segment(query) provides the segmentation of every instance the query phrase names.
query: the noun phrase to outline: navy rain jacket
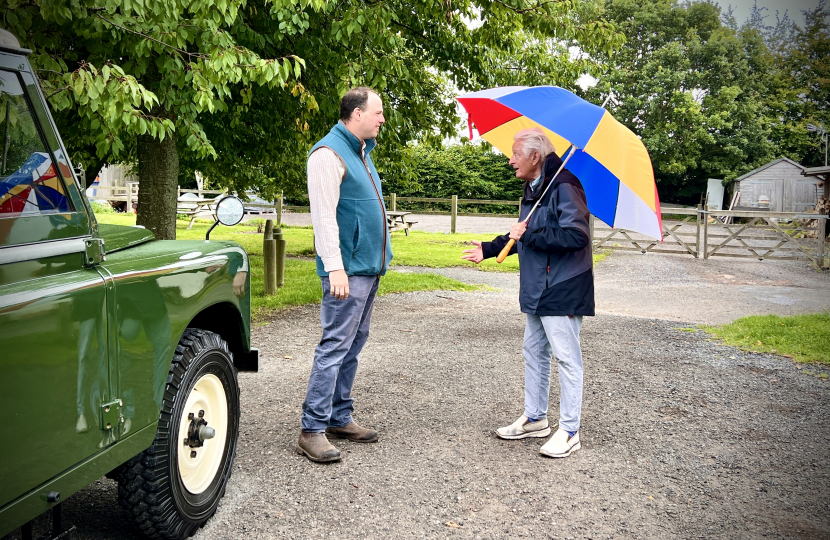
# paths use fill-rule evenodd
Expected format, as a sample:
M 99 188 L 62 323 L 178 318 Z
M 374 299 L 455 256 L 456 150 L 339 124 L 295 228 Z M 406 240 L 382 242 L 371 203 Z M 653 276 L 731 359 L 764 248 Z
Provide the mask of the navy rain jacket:
M 559 174 L 529 221 L 526 232 L 511 250 L 511 254 L 518 253 L 520 266 L 520 303 L 522 312 L 542 316 L 561 316 L 570 315 L 593 316 L 595 311 L 589 217 L 585 194 L 579 179 L 565 168 Z M 519 220 L 524 220 L 563 162 L 556 154 L 552 153 L 546 158 L 543 168 L 543 181 L 532 190 L 529 182 L 525 182 Z M 509 235 L 505 234 L 482 244 L 483 257 L 487 258 L 496 257 L 509 240 Z

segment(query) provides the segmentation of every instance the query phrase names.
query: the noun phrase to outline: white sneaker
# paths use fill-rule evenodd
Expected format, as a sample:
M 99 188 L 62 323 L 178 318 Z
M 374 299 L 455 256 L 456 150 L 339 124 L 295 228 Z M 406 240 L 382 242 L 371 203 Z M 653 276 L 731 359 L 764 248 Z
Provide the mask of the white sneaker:
M 560 428 L 555 433 L 540 449 L 540 453 L 549 457 L 560 458 L 567 457 L 577 450 L 581 449 L 581 445 L 578 432 L 572 437 L 564 430 Z
M 551 432 L 547 419 L 539 420 L 535 422 L 530 422 L 526 416 L 523 415 L 509 426 L 501 427 L 496 430 L 497 435 L 501 438 L 510 440 L 521 439 L 530 437 L 537 438 L 547 437 Z

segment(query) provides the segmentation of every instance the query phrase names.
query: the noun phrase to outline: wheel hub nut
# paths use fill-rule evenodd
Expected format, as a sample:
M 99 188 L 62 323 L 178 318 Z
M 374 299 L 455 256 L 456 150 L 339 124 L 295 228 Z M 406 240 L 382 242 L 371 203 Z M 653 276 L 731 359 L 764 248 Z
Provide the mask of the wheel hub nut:
M 215 429 L 208 427 L 208 422 L 204 419 L 205 411 L 201 409 L 198 413 L 198 417 L 192 413 L 187 414 L 190 421 L 188 429 L 187 436 L 184 440 L 183 444 L 192 448 L 197 448 L 203 446 L 204 441 L 214 438 L 216 434 Z

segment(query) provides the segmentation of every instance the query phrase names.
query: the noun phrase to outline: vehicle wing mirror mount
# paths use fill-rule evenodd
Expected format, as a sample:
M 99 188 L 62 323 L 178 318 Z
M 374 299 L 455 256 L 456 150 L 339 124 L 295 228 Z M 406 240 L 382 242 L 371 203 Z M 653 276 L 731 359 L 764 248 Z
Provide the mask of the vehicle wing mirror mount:
M 74 172 L 80 186 L 81 186 L 85 189 L 89 188 L 93 182 L 86 179 L 86 171 L 83 164 L 79 163 L 75 163 Z
M 233 226 L 239 223 L 242 219 L 244 215 L 244 209 L 243 204 L 239 198 L 235 196 L 224 196 L 217 204 L 215 212 L 216 220 L 212 226 L 208 230 L 206 234 L 206 241 L 209 241 L 210 232 L 220 223 L 226 226 Z

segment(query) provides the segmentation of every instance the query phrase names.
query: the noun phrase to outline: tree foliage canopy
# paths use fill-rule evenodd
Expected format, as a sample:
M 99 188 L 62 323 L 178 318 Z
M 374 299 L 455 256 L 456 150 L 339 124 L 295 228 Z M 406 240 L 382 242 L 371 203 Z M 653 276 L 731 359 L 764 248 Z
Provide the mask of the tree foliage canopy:
M 365 85 L 378 89 L 386 104 L 387 124 L 381 133 L 379 165 L 395 164 L 397 174 L 410 174 L 403 150 L 414 139 L 431 145 L 456 132 L 455 92 L 509 84 L 569 84 L 582 73 L 596 69 L 589 57 L 570 55 L 568 47 L 577 46 L 587 53 L 610 52 L 623 41 L 612 25 L 597 17 L 600 3 L 571 0 L 415 0 L 334 0 L 77 0 L 69 3 L 52 0 L 6 0 L 0 11 L 6 27 L 34 52 L 30 60 L 41 78 L 73 158 L 99 163 L 136 160 L 136 145 L 141 137 L 175 137 L 183 176 L 199 169 L 215 185 L 273 193 L 276 189 L 303 190 L 305 152 L 337 121 L 339 98 L 350 86 Z
M 225 0 L 167 0 L 155 2 L 140 0 L 80 0 L 69 2 L 46 0 L 25 2 L 7 0 L 0 10 L 6 28 L 18 37 L 22 45 L 33 50 L 30 60 L 38 74 L 73 158 L 102 163 L 135 160 L 136 137 L 147 135 L 161 140 L 176 133 L 183 148 L 202 158 L 218 154 L 203 129 L 202 119 L 206 114 L 226 110 L 227 103 L 239 98 L 239 86 L 262 85 L 272 90 L 279 88 L 302 94 L 302 87 L 298 82 L 304 62 L 291 53 L 267 59 L 238 43 L 235 35 L 249 30 L 245 3 Z M 323 0 L 302 0 L 303 5 L 320 7 Z M 278 12 L 277 4 L 272 4 L 269 11 Z
M 305 192 L 305 157 L 310 145 L 327 133 L 339 116 L 339 98 L 350 86 L 365 85 L 376 89 L 384 99 L 387 122 L 380 133 L 376 164 L 386 177 L 414 178 L 410 156 L 404 149 L 413 140 L 433 147 L 458 131 L 455 98 L 457 92 L 511 84 L 571 84 L 581 73 L 595 70 L 593 61 L 569 54 L 568 47 L 576 44 L 587 51 L 609 51 L 623 40 L 607 22 L 597 18 L 597 2 L 517 0 L 500 1 L 480 0 L 402 2 L 395 0 L 366 1 L 342 0 L 326 4 L 322 9 L 299 8 L 278 13 L 276 21 L 263 17 L 251 23 L 256 33 L 240 38 L 240 42 L 266 56 L 279 56 L 289 49 L 307 62 L 301 82 L 314 98 L 314 105 L 260 88 L 249 89 L 250 100 L 206 120 L 207 131 L 214 144 L 233 151 L 221 152 L 218 160 L 187 160 L 187 167 L 205 172 L 214 183 L 239 189 L 256 186 L 266 193 L 282 189 L 288 194 Z
M 827 6 L 825 0 L 807 14 L 802 28 L 785 16 L 774 25 L 765 26 L 766 14 L 757 6 L 749 20 L 739 27 L 729 13 L 723 15 L 717 5 L 703 1 L 682 3 L 677 0 L 606 0 L 603 15 L 625 34 L 627 45 L 614 54 L 598 53 L 597 58 L 602 67 L 598 85 L 584 93 L 587 98 L 597 103 L 612 90 L 619 105 L 609 107 L 614 115 L 639 135 L 651 154 L 661 198 L 672 201 L 695 202 L 698 194 L 705 189 L 706 178 L 720 178 L 728 181 L 781 155 L 806 164 L 816 164 L 818 138 L 809 136 L 805 124 L 828 120 L 828 71 L 830 60 Z

